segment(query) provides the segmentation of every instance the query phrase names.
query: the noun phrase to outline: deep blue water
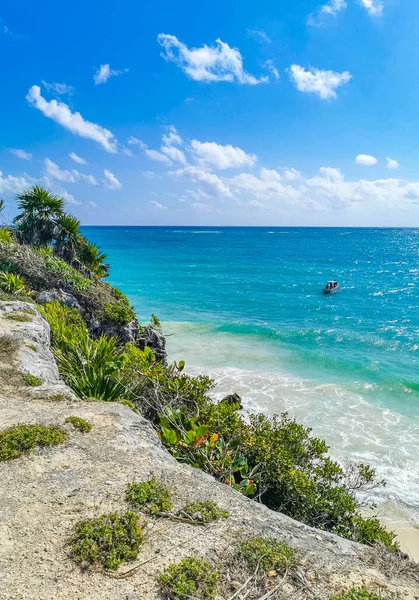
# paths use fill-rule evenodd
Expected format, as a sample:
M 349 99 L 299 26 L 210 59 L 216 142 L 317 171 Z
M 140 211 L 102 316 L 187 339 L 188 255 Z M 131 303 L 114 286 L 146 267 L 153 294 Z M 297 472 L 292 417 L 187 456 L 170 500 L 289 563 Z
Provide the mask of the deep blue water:
M 141 319 L 147 320 L 153 312 L 164 322 L 171 356 L 186 359 L 193 369 L 212 373 L 220 383 L 219 394 L 234 388 L 242 393 L 249 404 L 273 411 L 288 409 L 326 438 L 337 454 L 365 458 L 382 465 L 390 482 L 395 480 L 388 493 L 411 504 L 419 503 L 419 229 L 263 228 L 142 227 L 84 227 L 84 233 L 107 253 L 112 268 L 110 281 L 129 296 Z M 342 289 L 332 296 L 322 295 L 321 290 L 326 281 L 332 278 L 339 280 Z M 400 481 L 400 469 L 403 464 L 406 480 Z

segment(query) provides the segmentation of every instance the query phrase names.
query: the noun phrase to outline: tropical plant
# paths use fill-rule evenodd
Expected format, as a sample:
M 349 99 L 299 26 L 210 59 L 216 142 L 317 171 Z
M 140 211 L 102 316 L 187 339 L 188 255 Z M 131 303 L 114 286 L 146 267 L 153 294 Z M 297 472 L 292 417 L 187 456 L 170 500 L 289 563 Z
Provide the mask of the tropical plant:
M 17 195 L 17 201 L 20 212 L 13 221 L 17 227 L 21 241 L 33 245 L 46 246 L 54 240 L 57 228 L 57 219 L 63 214 L 64 204 L 64 200 L 56 196 L 49 191 L 39 186 L 34 186 Z
M 107 256 L 102 252 L 98 246 L 83 239 L 83 240 L 78 249 L 78 258 L 81 264 L 90 272 L 94 275 L 100 278 L 108 277 L 110 265 L 105 263 Z
M 87 327 L 80 314 L 76 309 L 62 305 L 57 301 L 46 304 L 38 308 L 49 322 L 51 333 L 51 341 L 52 345 L 55 350 L 65 350 L 66 346 L 72 343 L 74 344 L 87 335 Z
M 1 228 L 0 229 L 0 244 L 9 245 L 13 242 L 13 236 L 11 230 L 3 227 Z
M 54 252 L 62 259 L 71 264 L 77 259 L 78 252 L 82 243 L 82 238 L 80 232 L 80 221 L 72 215 L 67 213 L 62 213 L 56 220 L 56 229 L 54 237 Z
M 27 290 L 24 281 L 21 276 L 13 273 L 7 272 L 0 272 L 0 288 L 6 293 L 18 296 L 19 295 L 23 295 L 27 293 Z

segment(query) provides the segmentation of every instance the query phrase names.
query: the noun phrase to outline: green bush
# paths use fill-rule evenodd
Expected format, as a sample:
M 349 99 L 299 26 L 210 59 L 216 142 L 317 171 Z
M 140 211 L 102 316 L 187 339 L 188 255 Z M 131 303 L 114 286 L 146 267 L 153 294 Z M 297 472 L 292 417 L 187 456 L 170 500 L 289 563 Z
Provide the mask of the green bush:
M 391 600 L 395 600 L 395 596 L 390 596 L 373 593 L 369 591 L 365 588 L 353 588 L 345 593 L 340 594 L 331 596 L 329 600 Z
M 213 569 L 210 563 L 191 557 L 190 556 L 177 565 L 173 564 L 166 568 L 160 576 L 159 581 L 165 593 L 171 598 L 175 600 L 189 600 L 190 597 L 208 600 L 212 600 L 216 598 L 217 583 L 219 575 L 217 570 Z
M 71 424 L 74 428 L 78 430 L 82 433 L 85 433 L 90 432 L 92 426 L 87 421 L 82 418 L 75 416 L 70 416 L 65 419 L 65 423 Z
M 241 552 L 247 561 L 251 569 L 254 571 L 258 568 L 262 571 L 267 572 L 274 570 L 284 570 L 289 568 L 295 564 L 296 560 L 294 551 L 287 545 L 274 538 L 255 537 L 244 541 L 240 545 Z
M 27 290 L 24 281 L 21 276 L 10 272 L 0 272 L 0 288 L 6 293 L 16 296 L 21 296 L 26 294 Z
M 37 387 L 42 385 L 44 381 L 40 378 L 31 374 L 22 373 L 21 375 L 27 386 L 33 387 Z
M 186 507 L 182 509 L 182 512 L 186 514 L 195 520 L 206 522 L 217 521 L 215 520 L 225 519 L 229 517 L 229 513 L 227 510 L 219 509 L 214 501 L 209 500 L 207 501 L 201 501 L 189 503 Z
M 98 315 L 99 319 L 105 323 L 112 325 L 125 325 L 135 319 L 135 313 L 129 304 L 128 299 L 124 297 L 124 298 L 117 301 L 106 303 L 103 308 L 99 311 Z
M 0 244 L 9 245 L 13 243 L 13 236 L 11 231 L 7 229 L 3 228 L 0 228 Z
M 168 489 L 157 481 L 154 477 L 151 477 L 150 482 L 132 483 L 128 485 L 126 492 L 126 499 L 134 506 L 149 514 L 154 515 L 162 513 L 168 513 L 172 511 L 173 505 L 171 499 L 172 495 Z
M 63 443 L 67 440 L 67 436 L 66 432 L 57 427 L 53 426 L 31 425 L 19 424 L 0 431 L 0 461 L 3 461 L 19 457 L 23 454 L 29 452 L 36 446 L 51 446 Z
M 138 515 L 131 512 L 126 512 L 121 515 L 114 513 L 103 515 L 98 518 L 79 522 L 76 526 L 71 542 L 71 557 L 83 567 L 93 564 L 101 565 L 105 569 L 115 570 L 125 561 L 134 560 L 138 555 L 143 538 Z
M 51 275 L 55 278 L 60 280 L 66 284 L 76 292 L 85 293 L 89 291 L 92 286 L 92 281 L 82 275 L 73 267 L 58 257 L 42 252 L 41 256 L 44 260 L 44 263 L 47 275 Z
M 85 323 L 77 309 L 61 305 L 57 300 L 39 307 L 40 311 L 49 323 L 51 330 L 51 340 L 52 346 L 56 349 L 64 350 L 67 345 L 72 343 L 76 343 L 81 339 L 88 335 L 87 328 Z

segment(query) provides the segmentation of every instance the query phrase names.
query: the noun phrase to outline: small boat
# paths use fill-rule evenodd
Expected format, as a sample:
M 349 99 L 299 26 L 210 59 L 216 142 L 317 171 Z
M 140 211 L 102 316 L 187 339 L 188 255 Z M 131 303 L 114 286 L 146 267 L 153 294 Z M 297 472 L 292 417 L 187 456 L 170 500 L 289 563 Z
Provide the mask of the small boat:
M 338 290 L 340 286 L 338 282 L 335 280 L 330 280 L 323 289 L 324 294 L 330 294 L 334 293 Z

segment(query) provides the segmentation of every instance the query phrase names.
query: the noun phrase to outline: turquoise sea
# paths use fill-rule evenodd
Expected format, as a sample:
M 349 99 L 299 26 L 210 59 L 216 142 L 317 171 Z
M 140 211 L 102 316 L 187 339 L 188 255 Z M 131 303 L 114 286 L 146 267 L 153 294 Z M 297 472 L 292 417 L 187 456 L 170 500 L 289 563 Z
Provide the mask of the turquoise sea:
M 141 319 L 147 321 L 153 312 L 162 320 L 171 359 L 185 359 L 191 373 L 207 372 L 217 380 L 215 398 L 235 390 L 242 395 L 246 407 L 276 413 L 286 410 L 330 443 L 332 455 L 340 460 L 351 459 L 369 461 L 387 481 L 387 487 L 371 494 L 401 521 L 419 523 L 419 229 L 258 228 L 146 227 L 85 227 L 84 232 L 90 240 L 99 244 L 108 255 L 111 268 L 110 282 L 127 294 Z M 333 277 L 341 283 L 340 292 L 328 297 L 321 293 L 323 285 Z

